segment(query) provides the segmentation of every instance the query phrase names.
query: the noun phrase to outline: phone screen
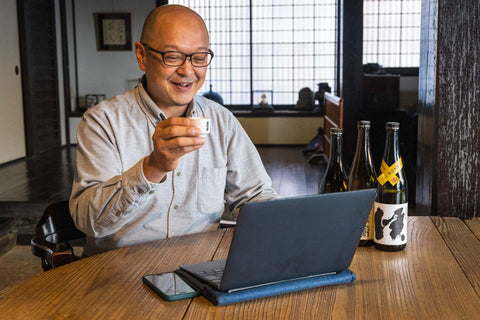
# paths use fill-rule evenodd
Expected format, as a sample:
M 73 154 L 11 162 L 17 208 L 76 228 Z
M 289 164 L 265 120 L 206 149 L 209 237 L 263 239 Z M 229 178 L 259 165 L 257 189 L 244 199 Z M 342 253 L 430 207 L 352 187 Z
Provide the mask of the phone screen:
M 178 275 L 172 272 L 170 273 L 166 273 L 149 275 L 145 275 L 143 278 L 144 283 L 146 284 L 159 295 L 166 300 L 175 300 L 189 298 L 194 297 L 199 295 L 198 291 L 187 283 Z

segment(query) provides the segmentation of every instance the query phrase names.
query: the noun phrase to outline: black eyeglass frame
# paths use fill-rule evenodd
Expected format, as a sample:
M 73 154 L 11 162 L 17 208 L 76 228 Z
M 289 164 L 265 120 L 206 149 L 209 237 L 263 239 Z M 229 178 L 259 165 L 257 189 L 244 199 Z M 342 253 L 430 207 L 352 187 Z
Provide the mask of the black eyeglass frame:
M 163 51 L 163 52 L 153 48 L 149 45 L 141 42 L 141 44 L 149 50 L 154 52 L 160 54 L 162 58 L 162 62 L 167 66 L 174 67 L 179 67 L 183 66 L 187 59 L 188 58 L 189 58 L 191 65 L 198 68 L 206 67 L 210 64 L 213 59 L 214 55 L 213 51 L 209 49 L 207 52 L 196 52 L 189 55 L 183 52 L 179 51 Z M 184 58 L 182 63 L 178 65 L 172 65 L 165 62 L 165 60 L 164 55 L 168 53 L 178 53 L 182 54 Z M 192 59 L 192 57 L 197 54 L 207 54 L 211 56 L 211 57 L 208 62 L 208 64 L 201 66 L 195 65 Z

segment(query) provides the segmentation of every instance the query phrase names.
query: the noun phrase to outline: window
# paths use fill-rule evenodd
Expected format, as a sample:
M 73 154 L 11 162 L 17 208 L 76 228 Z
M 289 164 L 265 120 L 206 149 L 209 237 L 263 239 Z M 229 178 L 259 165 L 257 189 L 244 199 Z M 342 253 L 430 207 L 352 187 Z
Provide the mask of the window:
M 216 56 L 211 64 L 205 85 L 201 92 L 208 92 L 210 83 L 214 91 L 221 94 L 226 105 L 249 107 L 258 104 L 262 93 L 267 93 L 267 103 L 275 105 L 275 108 L 288 107 L 295 105 L 298 99 L 298 93 L 304 86 L 315 92 L 320 82 L 327 82 L 333 89 L 335 74 L 335 17 L 336 9 L 335 0 L 319 0 L 315 1 L 301 0 L 259 0 L 213 1 L 175 0 L 168 2 L 189 6 L 203 17 L 210 32 L 211 47 Z
M 364 0 L 364 8 L 363 55 L 363 63 L 377 63 L 386 68 L 419 68 L 420 56 L 421 11 L 421 0 Z
M 276 109 L 289 108 L 296 104 L 300 89 L 307 87 L 314 92 L 318 89 L 317 83 L 325 82 L 334 89 L 335 75 L 336 20 L 337 0 L 212 0 L 208 1 L 196 0 L 171 0 L 168 2 L 188 6 L 198 12 L 204 19 L 210 32 L 211 47 L 215 54 L 207 76 L 207 80 L 200 92 L 207 92 L 211 87 L 223 97 L 225 105 L 235 108 L 247 108 L 260 103 L 262 93 L 267 93 L 267 102 L 274 105 Z M 364 0 L 364 18 L 363 63 L 378 63 L 387 68 L 415 69 L 417 74 L 420 58 L 420 38 L 421 0 Z

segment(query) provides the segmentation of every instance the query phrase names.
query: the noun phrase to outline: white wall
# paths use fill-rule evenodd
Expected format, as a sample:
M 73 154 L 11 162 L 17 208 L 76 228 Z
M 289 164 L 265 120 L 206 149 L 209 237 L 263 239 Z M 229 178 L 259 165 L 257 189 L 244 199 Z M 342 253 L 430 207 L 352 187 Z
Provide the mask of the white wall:
M 20 67 L 20 60 L 17 15 L 17 0 L 2 0 L 2 4 L 0 12 L 0 31 L 1 29 L 0 64 L 0 164 L 20 158 L 25 157 L 26 153 L 25 146 L 25 139 L 22 95 L 21 84 L 21 71 L 19 68 L 19 74 L 15 76 L 15 66 Z
M 73 45 L 73 29 L 69 28 L 69 51 L 71 94 L 72 111 L 77 110 L 76 101 L 77 94 L 75 84 L 76 79 L 78 79 L 78 87 L 79 105 L 83 106 L 85 94 L 105 94 L 107 99 L 130 89 L 132 80 L 140 78 L 144 73 L 138 68 L 133 48 L 133 44 L 140 39 L 143 23 L 149 12 L 155 8 L 155 0 L 132 1 L 128 0 L 83 0 L 75 2 L 76 52 L 78 78 L 75 77 L 75 59 Z M 127 12 L 131 14 L 132 51 L 97 51 L 95 28 L 94 13 L 108 13 L 111 12 Z M 76 143 L 76 130 L 81 118 L 69 118 L 70 136 L 70 143 Z M 67 19 L 71 21 L 72 8 L 68 3 L 67 8 Z
M 133 43 L 139 40 L 144 21 L 148 13 L 155 8 L 155 0 L 149 0 L 134 1 L 128 0 L 83 0 L 81 1 L 75 1 L 75 11 L 77 46 L 78 80 L 78 96 L 84 96 L 87 94 L 106 94 L 107 98 L 122 93 L 127 90 L 128 80 L 140 78 L 143 73 L 138 67 L 133 47 Z M 112 12 L 126 12 L 131 13 L 132 51 L 97 51 L 94 18 L 94 13 L 109 13 Z
M 323 128 L 324 122 L 323 117 L 263 117 L 259 118 L 255 117 L 239 117 L 238 119 L 254 144 L 279 145 L 307 145 L 317 133 L 319 126 Z

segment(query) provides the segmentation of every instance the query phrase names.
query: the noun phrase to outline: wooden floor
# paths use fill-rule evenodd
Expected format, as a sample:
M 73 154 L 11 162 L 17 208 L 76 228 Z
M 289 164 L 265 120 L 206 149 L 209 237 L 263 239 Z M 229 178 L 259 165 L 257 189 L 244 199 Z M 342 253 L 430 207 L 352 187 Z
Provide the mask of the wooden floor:
M 266 169 L 272 179 L 273 185 L 281 197 L 293 196 L 317 193 L 319 180 L 326 168 L 327 163 L 323 160 L 314 165 L 309 164 L 308 158 L 302 155 L 302 147 L 259 147 L 258 149 L 263 162 Z
M 23 160 L 20 160 L 6 164 L 0 166 L 0 202 L 19 203 L 29 202 L 32 203 L 47 203 L 56 201 L 60 199 L 67 199 L 71 191 L 71 185 L 73 180 L 75 156 L 75 148 L 71 147 L 47 152 L 42 155 Z
M 34 227 L 47 205 L 53 202 L 68 199 L 71 191 L 71 186 L 74 174 L 75 148 L 71 147 L 47 152 L 35 157 L 19 160 L 9 163 L 0 166 L 0 218 L 15 218 L 18 230 L 17 241 L 18 244 L 29 244 L 31 238 L 33 234 Z
M 0 166 L 0 217 L 15 217 L 18 221 L 18 244 L 29 244 L 35 225 L 47 205 L 53 202 L 69 199 L 74 174 L 75 148 L 70 147 L 45 153 L 39 156 L 6 164 Z M 282 147 L 266 146 L 258 149 L 267 171 L 271 176 L 274 186 L 281 196 L 293 196 L 305 194 L 312 194 L 317 192 L 318 179 L 322 175 L 326 165 L 324 161 L 315 166 L 308 164 L 308 159 L 302 155 L 302 147 Z

